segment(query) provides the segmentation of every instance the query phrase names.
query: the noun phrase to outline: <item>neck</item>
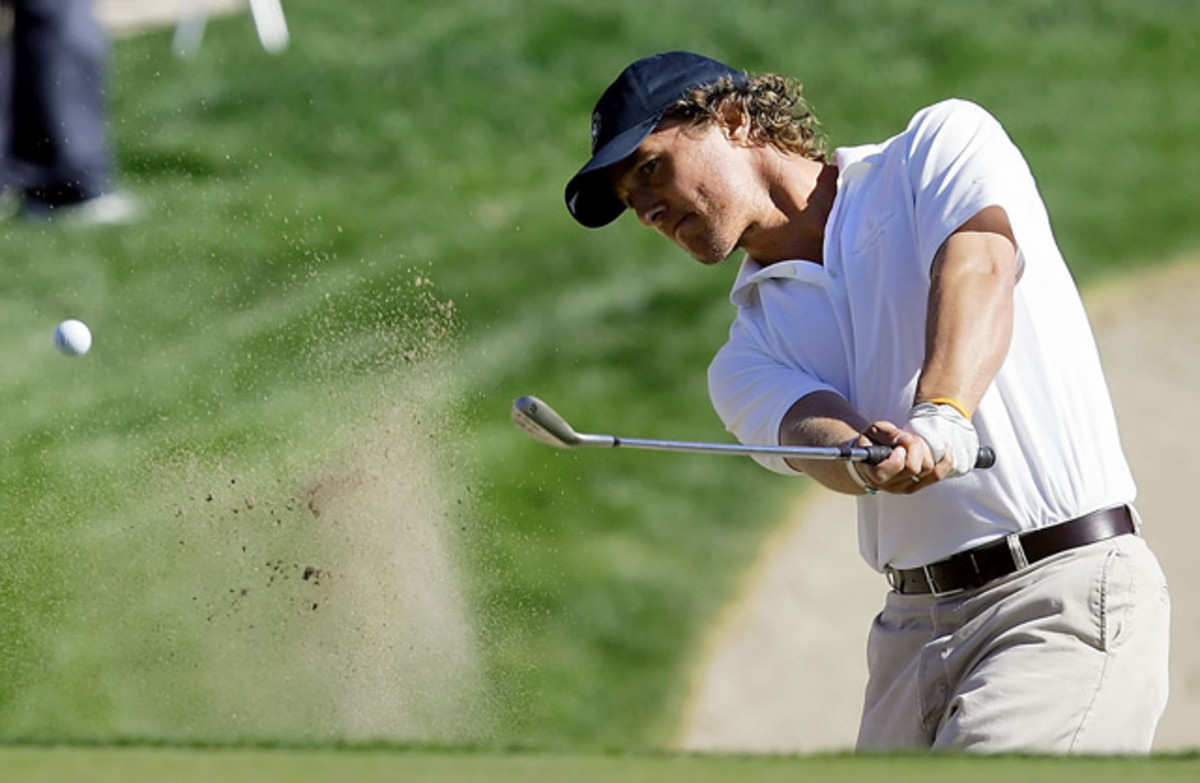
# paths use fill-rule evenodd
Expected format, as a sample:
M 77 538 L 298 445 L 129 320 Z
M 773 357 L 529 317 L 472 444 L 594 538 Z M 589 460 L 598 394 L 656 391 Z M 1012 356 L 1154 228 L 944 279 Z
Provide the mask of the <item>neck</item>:
M 833 165 L 807 159 L 781 155 L 768 180 L 768 190 L 772 205 L 772 212 L 746 232 L 742 246 L 749 256 L 764 265 L 784 260 L 804 260 L 823 264 L 823 245 L 826 225 L 837 190 L 837 168 Z

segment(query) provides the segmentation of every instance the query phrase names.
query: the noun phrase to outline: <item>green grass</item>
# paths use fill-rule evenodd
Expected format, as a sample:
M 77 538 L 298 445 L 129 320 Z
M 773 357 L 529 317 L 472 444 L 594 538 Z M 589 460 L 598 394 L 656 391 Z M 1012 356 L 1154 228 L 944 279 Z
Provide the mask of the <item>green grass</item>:
M 30 783 L 85 778 L 92 783 L 136 783 L 165 780 L 181 783 L 210 780 L 302 783 L 331 780 L 380 781 L 435 781 L 439 783 L 521 783 L 532 780 L 569 780 L 585 783 L 616 781 L 623 783 L 725 783 L 729 781 L 895 781 L 1000 783 L 1015 780 L 1052 780 L 1067 783 L 1102 783 L 1135 780 L 1148 782 L 1193 780 L 1200 771 L 1200 762 L 1195 757 L 1121 758 L 1070 758 L 878 756 L 751 757 L 621 754 L 452 753 L 423 750 L 251 749 L 119 748 L 0 748 L 0 771 L 5 778 Z
M 246 16 L 214 21 L 195 60 L 172 59 L 167 32 L 116 42 L 112 86 L 113 123 L 123 181 L 146 202 L 148 217 L 134 229 L 86 231 L 2 224 L 4 275 L 0 288 L 0 514 L 0 737 L 15 741 L 95 741 L 148 737 L 171 742 L 387 740 L 643 750 L 669 745 L 703 635 L 790 498 L 805 486 L 764 473 L 746 459 L 555 452 L 523 438 L 506 419 L 513 397 L 539 393 L 581 428 L 700 440 L 726 437 L 708 407 L 702 369 L 727 329 L 732 267 L 703 270 L 628 220 L 599 233 L 577 228 L 562 207 L 562 185 L 583 160 L 592 100 L 629 59 L 674 46 L 700 50 L 747 68 L 799 74 L 835 143 L 856 144 L 894 134 L 917 107 L 951 94 L 976 99 L 997 113 L 1032 161 L 1074 273 L 1085 282 L 1196 248 L 1200 234 L 1189 212 L 1200 199 L 1200 90 L 1188 70 L 1200 40 L 1200 15 L 1179 2 L 850 3 L 663 1 L 649 18 L 642 2 L 460 0 L 436 4 L 291 2 L 286 7 L 294 45 L 280 58 L 262 53 Z M 92 354 L 67 361 L 49 347 L 55 322 L 80 316 L 97 334 Z

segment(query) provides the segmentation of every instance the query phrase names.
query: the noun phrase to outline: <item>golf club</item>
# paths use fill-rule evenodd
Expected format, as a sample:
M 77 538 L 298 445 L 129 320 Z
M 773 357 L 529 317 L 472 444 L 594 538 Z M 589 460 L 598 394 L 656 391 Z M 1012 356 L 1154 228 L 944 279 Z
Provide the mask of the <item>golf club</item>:
M 690 453 L 723 454 L 744 456 L 767 455 L 817 460 L 840 460 L 865 463 L 871 465 L 880 463 L 890 455 L 893 447 L 882 445 L 862 447 L 840 446 L 834 447 L 768 446 L 628 438 L 605 434 L 579 433 L 546 403 L 533 396 L 522 396 L 513 403 L 512 418 L 515 424 L 536 440 L 558 448 L 569 449 L 580 447 L 629 448 Z M 990 468 L 995 462 L 994 450 L 984 445 L 978 452 L 975 468 Z

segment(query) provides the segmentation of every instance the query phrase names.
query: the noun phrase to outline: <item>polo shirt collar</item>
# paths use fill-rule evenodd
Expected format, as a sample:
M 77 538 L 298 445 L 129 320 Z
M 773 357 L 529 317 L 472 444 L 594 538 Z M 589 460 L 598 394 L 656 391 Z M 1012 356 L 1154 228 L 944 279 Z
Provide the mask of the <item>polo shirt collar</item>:
M 730 295 L 733 304 L 740 307 L 749 304 L 752 300 L 753 290 L 759 285 L 773 279 L 792 279 L 820 286 L 825 271 L 821 265 L 806 260 L 785 260 L 764 266 L 756 260 L 748 256 L 743 261 Z

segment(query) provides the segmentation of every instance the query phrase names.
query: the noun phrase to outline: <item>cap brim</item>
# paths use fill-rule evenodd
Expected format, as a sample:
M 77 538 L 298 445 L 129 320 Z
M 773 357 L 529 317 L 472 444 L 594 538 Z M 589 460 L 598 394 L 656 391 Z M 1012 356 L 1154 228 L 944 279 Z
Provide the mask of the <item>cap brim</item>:
M 604 144 L 567 184 L 565 191 L 565 198 L 568 210 L 579 223 L 589 228 L 599 228 L 612 222 L 627 208 L 614 194 L 608 176 L 608 169 L 632 155 L 658 124 L 660 116 L 653 116 L 627 129 Z

